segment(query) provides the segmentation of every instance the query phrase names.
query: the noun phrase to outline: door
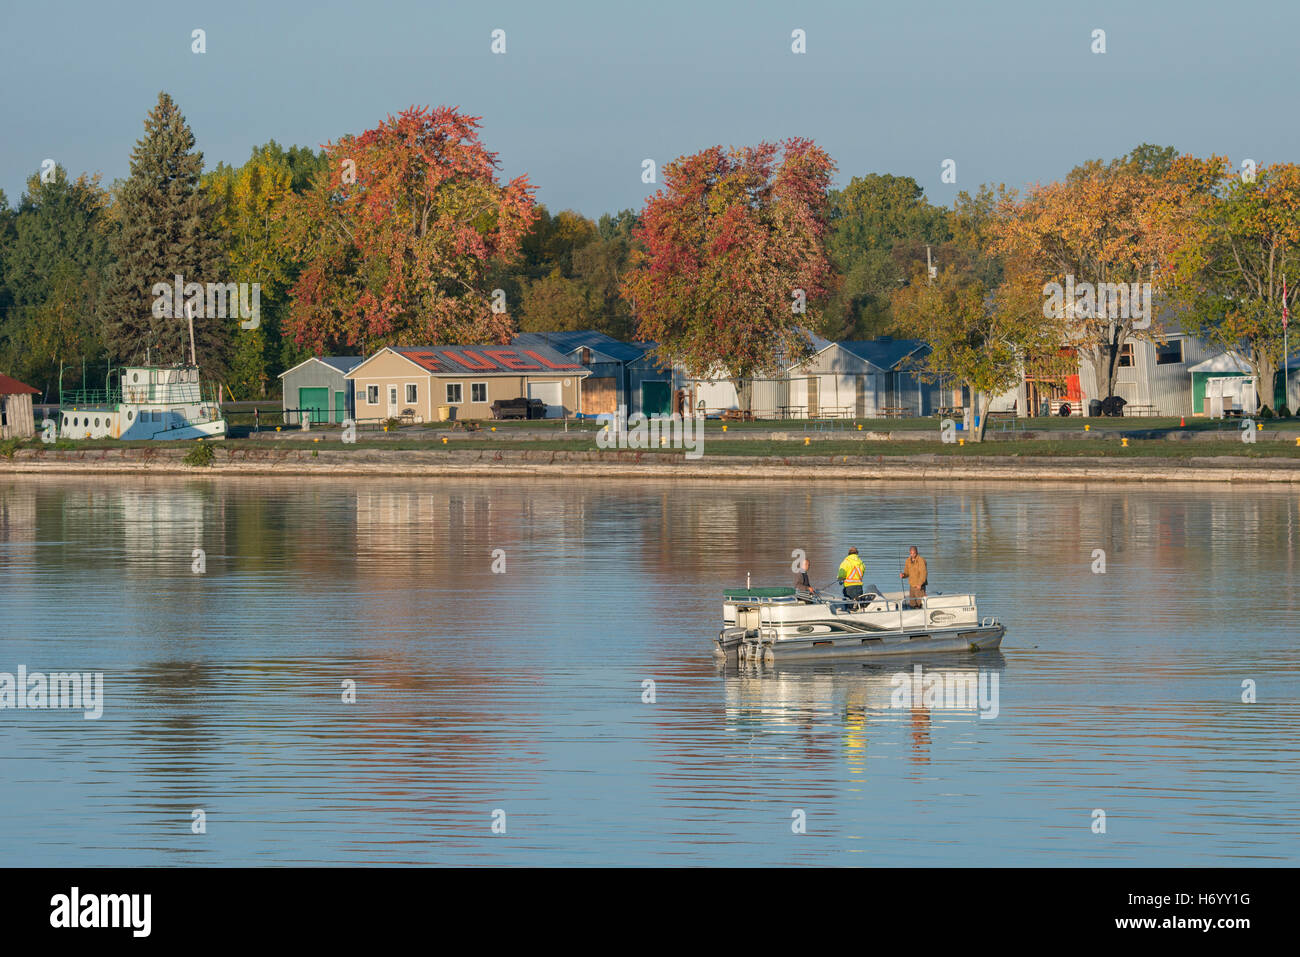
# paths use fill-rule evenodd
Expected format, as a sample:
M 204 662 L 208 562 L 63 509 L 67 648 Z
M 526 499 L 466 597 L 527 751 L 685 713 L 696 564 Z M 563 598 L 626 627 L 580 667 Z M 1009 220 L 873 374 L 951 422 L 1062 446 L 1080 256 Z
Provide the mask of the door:
M 395 385 L 388 386 L 388 417 L 395 418 L 399 416 L 400 412 L 398 387 Z
M 647 416 L 665 416 L 671 414 L 671 383 L 664 381 L 646 381 L 641 383 L 642 413 Z
M 305 413 L 310 412 L 312 424 L 328 422 L 329 388 L 309 388 L 301 387 L 299 391 L 299 397 L 298 408 Z
M 534 382 L 530 381 L 528 385 L 528 398 L 542 400 L 546 406 L 546 418 L 552 418 L 561 417 L 564 413 L 561 383 L 557 381 Z
M 582 387 L 582 411 L 587 414 L 613 414 L 617 412 L 618 397 L 617 392 L 617 383 L 615 377 L 595 377 L 584 380 Z
M 818 417 L 819 413 L 819 406 L 820 376 L 811 376 L 807 381 L 807 415 L 809 419 Z
M 341 424 L 347 416 L 346 401 L 346 396 L 345 392 L 339 391 L 334 392 L 334 421 Z

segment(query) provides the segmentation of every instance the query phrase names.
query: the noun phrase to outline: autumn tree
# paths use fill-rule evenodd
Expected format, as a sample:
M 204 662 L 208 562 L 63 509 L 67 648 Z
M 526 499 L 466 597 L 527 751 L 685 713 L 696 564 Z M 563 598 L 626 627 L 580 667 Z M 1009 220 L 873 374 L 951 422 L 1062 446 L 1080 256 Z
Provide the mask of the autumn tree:
M 497 182 L 498 159 L 479 142 L 479 120 L 448 107 L 412 108 L 366 132 L 326 145 L 327 167 L 308 192 L 293 199 L 287 212 L 287 236 L 304 268 L 293 286 L 289 328 L 298 344 L 320 350 L 344 346 L 367 353 L 380 346 L 399 343 L 507 342 L 514 331 L 508 303 L 494 297 L 487 281 L 493 266 L 515 258 L 535 214 L 531 187 L 522 175 L 504 184 Z
M 990 399 L 1014 387 L 1020 380 L 1025 356 L 1044 352 L 1057 333 L 1043 317 L 1037 291 L 1009 281 L 993 291 L 971 270 L 945 265 L 932 281 L 923 271 L 915 274 L 909 284 L 893 293 L 893 309 L 898 326 L 908 334 L 924 340 L 931 348 L 926 361 L 932 375 L 957 378 L 970 392 L 973 404 L 967 416 L 967 429 L 976 442 L 984 439 Z M 979 420 L 971 433 L 971 414 Z
M 1173 268 L 1173 285 L 1187 331 L 1243 358 L 1257 378 L 1260 407 L 1270 407 L 1275 400 L 1273 384 L 1283 363 L 1284 337 L 1282 323 L 1284 276 L 1288 279 L 1285 306 L 1294 310 L 1297 301 L 1296 286 L 1300 284 L 1300 165 L 1277 164 L 1258 168 L 1254 177 L 1244 177 L 1225 166 L 1213 202 L 1202 209 L 1192 228 L 1189 242 L 1182 248 Z
M 118 225 L 111 242 L 113 260 L 103 307 L 106 345 L 115 357 L 142 361 L 147 353 L 155 364 L 189 361 L 187 321 L 178 305 L 171 316 L 154 316 L 155 283 L 172 283 L 179 274 L 185 283 L 228 282 L 221 240 L 217 234 L 219 207 L 210 194 L 200 188 L 203 154 L 195 150 L 195 138 L 177 104 L 164 91 L 145 121 L 145 135 L 137 142 L 130 161 L 130 175 L 115 196 L 112 218 Z M 223 378 L 238 318 L 210 316 L 195 316 L 194 331 L 200 363 L 215 377 Z
M 1078 289 L 1080 298 L 1062 302 L 1061 337 L 1075 346 L 1094 371 L 1098 388 L 1113 395 L 1119 356 L 1129 339 L 1158 336 L 1162 329 L 1147 316 L 1110 298 L 1087 301 L 1085 289 L 1099 290 L 1106 284 L 1149 283 L 1156 294 L 1197 210 L 1208 201 L 1220 159 L 1201 160 L 1186 155 L 1170 161 L 1160 149 L 1148 147 L 1106 165 L 1095 161 L 1075 169 L 1064 181 L 1032 188 L 1022 200 L 1008 196 L 994 221 L 993 249 L 1021 272 L 1013 280 L 1019 288 L 1039 286 L 1046 297 L 1049 284 Z
M 729 149 L 715 147 L 675 160 L 664 167 L 664 185 L 647 201 L 637 233 L 645 251 L 634 255 L 633 270 L 623 282 L 623 296 L 634 306 L 640 338 L 656 341 L 658 358 L 683 364 L 690 375 L 706 376 L 724 368 L 742 395 L 741 381 L 757 375 L 776 373 L 782 365 L 808 353 L 809 342 L 801 327 L 817 325 L 832 274 L 825 246 L 828 207 L 827 193 L 834 166 L 828 155 L 807 139 L 789 139 L 779 143 Z
M 281 333 L 288 310 L 288 288 L 298 273 L 298 265 L 291 256 L 286 236 L 285 212 L 291 196 L 310 187 L 310 176 L 324 169 L 324 158 L 305 148 L 293 147 L 286 151 L 274 141 L 254 149 L 248 161 L 238 169 L 221 164 L 204 178 L 203 184 L 220 202 L 219 222 L 231 281 L 259 285 L 259 314 L 256 328 L 237 326 L 227 381 L 235 394 L 244 397 L 265 396 L 272 376 L 300 359 L 292 349 L 286 356 Z

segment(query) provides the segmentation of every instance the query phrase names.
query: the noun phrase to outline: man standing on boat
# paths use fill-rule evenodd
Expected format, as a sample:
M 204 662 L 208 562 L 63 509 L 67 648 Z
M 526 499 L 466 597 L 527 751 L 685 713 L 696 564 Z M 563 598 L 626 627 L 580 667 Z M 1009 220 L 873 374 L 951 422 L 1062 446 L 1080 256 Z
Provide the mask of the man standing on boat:
M 805 556 L 799 564 L 799 569 L 795 575 L 795 585 L 796 591 L 809 594 L 815 594 L 815 590 L 811 583 L 809 578 L 810 560 Z
M 856 602 L 860 599 L 863 593 L 862 584 L 865 572 L 865 567 L 858 555 L 858 549 L 850 546 L 847 556 L 841 564 L 838 571 L 838 581 L 842 584 L 844 599 Z
M 910 608 L 919 608 L 923 605 L 918 599 L 926 596 L 926 586 L 928 582 L 928 572 L 925 559 L 920 556 L 917 547 L 913 545 L 909 551 L 909 555 L 905 563 L 904 569 L 900 574 L 900 578 L 907 578 L 909 586 Z

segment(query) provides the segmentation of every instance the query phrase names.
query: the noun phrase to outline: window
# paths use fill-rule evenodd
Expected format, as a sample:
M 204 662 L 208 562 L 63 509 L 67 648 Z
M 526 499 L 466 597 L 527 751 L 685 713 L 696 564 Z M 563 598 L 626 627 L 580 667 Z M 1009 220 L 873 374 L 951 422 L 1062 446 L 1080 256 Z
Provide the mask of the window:
M 446 383 L 446 401 L 450 404 L 458 404 L 462 402 L 462 383 Z
M 405 386 L 405 401 L 408 403 L 415 403 L 417 400 L 417 384 L 413 383 L 407 383 Z
M 379 404 L 379 385 L 368 385 L 366 388 L 366 398 L 367 404 L 374 405 Z
M 1134 348 L 1132 343 L 1126 343 L 1122 346 L 1117 363 L 1118 367 L 1130 367 L 1134 366 Z
M 1184 361 L 1183 348 L 1183 340 L 1179 339 L 1162 344 L 1156 343 L 1156 365 L 1173 364 L 1179 364 Z
M 488 384 L 484 382 L 471 383 L 471 401 L 477 403 L 486 403 L 488 400 Z

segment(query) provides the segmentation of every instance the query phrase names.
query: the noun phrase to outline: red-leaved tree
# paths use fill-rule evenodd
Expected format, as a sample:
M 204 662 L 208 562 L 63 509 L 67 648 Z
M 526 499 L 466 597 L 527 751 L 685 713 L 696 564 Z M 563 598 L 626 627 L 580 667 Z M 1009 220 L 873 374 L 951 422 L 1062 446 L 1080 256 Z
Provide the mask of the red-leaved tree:
M 531 186 L 523 175 L 503 185 L 497 182 L 497 154 L 485 150 L 478 137 L 478 119 L 449 108 L 412 108 L 360 135 L 345 137 L 324 147 L 329 162 L 310 190 L 290 202 L 285 215 L 285 234 L 304 266 L 293 288 L 288 332 L 299 344 L 318 350 L 358 346 L 362 352 L 401 342 L 421 344 L 507 342 L 515 329 L 507 306 L 485 283 L 492 266 L 513 260 L 536 215 Z
M 824 241 L 827 232 L 828 190 L 835 166 L 829 156 L 809 140 L 796 138 L 744 148 L 715 147 L 673 161 L 664 168 L 664 186 L 646 202 L 637 233 L 645 248 L 624 282 L 621 294 L 634 305 L 640 337 L 657 342 L 659 358 L 682 363 L 692 376 L 727 375 L 736 383 L 755 375 L 770 374 L 808 351 L 808 341 L 800 327 L 816 327 L 832 276 Z

